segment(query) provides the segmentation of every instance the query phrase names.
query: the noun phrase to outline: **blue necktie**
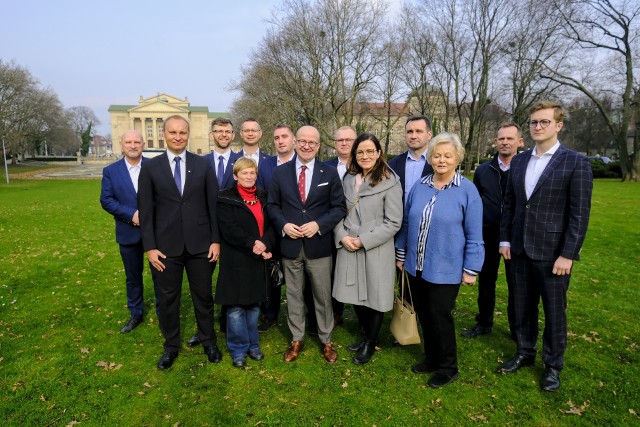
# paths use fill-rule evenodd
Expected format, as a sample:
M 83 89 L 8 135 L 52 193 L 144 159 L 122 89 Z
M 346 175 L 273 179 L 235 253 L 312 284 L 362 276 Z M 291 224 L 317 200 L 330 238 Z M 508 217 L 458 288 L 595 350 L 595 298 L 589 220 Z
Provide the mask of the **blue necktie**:
M 180 162 L 181 158 L 177 156 L 174 159 L 176 163 L 175 165 L 174 174 L 174 179 L 177 186 L 178 192 L 182 195 L 181 175 L 180 166 Z
M 224 160 L 223 156 L 219 156 L 219 161 L 217 171 L 217 178 L 219 189 L 222 189 L 222 186 L 224 174 L 224 166 L 223 162 Z

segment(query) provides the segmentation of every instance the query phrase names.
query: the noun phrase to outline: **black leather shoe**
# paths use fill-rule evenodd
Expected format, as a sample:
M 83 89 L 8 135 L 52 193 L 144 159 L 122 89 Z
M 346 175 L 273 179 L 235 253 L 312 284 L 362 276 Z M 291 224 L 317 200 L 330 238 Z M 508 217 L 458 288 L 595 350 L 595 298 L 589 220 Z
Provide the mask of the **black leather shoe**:
M 178 352 L 173 352 L 166 350 L 165 350 L 157 365 L 158 368 L 163 370 L 171 367 L 178 356 Z
M 135 318 L 131 317 L 127 323 L 120 331 L 120 333 L 128 333 L 142 323 L 143 321 L 142 317 L 138 318 Z
M 356 352 L 360 350 L 364 345 L 366 341 L 364 338 L 351 344 L 347 346 L 347 349 L 352 352 Z
M 551 367 L 547 367 L 542 378 L 541 383 L 541 389 L 544 391 L 553 392 L 559 389 L 560 387 L 559 371 Z
M 434 372 L 436 369 L 428 364 L 427 361 L 424 361 L 419 363 L 412 366 L 411 371 L 416 374 L 425 374 Z
M 249 351 L 248 356 L 253 360 L 259 361 L 264 359 L 264 355 L 261 351 L 257 350 L 259 351 L 250 352 Z
M 266 332 L 278 323 L 273 319 L 263 319 L 263 320 L 258 327 L 258 331 L 261 332 Z
M 194 347 L 200 345 L 201 342 L 198 336 L 196 335 L 195 335 L 187 342 L 187 346 L 190 347 Z
M 440 373 L 436 373 L 431 376 L 428 382 L 429 387 L 434 388 L 439 388 L 444 386 L 458 379 L 459 375 L 458 372 L 451 376 L 444 374 Z
M 536 358 L 532 356 L 528 356 L 520 354 L 517 354 L 501 366 L 499 367 L 498 372 L 503 373 L 509 373 L 514 372 L 523 367 L 533 365 Z
M 359 365 L 368 363 L 375 352 L 376 344 L 374 341 L 366 340 L 351 361 L 355 364 Z
M 246 363 L 245 359 L 237 359 L 232 362 L 232 365 L 237 368 L 245 368 L 246 364 Z
M 462 337 L 471 338 L 479 336 L 488 334 L 492 332 L 492 328 L 490 327 L 486 327 L 476 324 L 472 329 L 465 331 L 461 334 Z
M 210 363 L 218 363 L 220 362 L 222 358 L 222 354 L 217 345 L 213 345 L 213 346 L 204 347 L 204 354 L 206 354 Z

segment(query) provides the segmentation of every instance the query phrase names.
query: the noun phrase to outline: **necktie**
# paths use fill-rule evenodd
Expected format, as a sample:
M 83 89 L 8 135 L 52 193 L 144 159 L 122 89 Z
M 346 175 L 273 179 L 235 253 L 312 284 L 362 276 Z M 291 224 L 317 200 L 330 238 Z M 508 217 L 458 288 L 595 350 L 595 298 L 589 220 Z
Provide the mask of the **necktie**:
M 306 197 L 305 193 L 306 187 L 306 177 L 305 170 L 308 168 L 304 165 L 301 166 L 301 171 L 298 178 L 298 187 L 302 203 L 304 204 L 306 201 Z
M 178 189 L 179 193 L 182 195 L 181 175 L 180 166 L 180 162 L 181 158 L 177 156 L 174 159 L 175 163 L 176 161 L 174 172 L 174 179 Z
M 224 174 L 224 166 L 223 162 L 224 160 L 223 156 L 219 156 L 217 172 L 217 178 L 219 189 L 222 189 L 222 186 Z

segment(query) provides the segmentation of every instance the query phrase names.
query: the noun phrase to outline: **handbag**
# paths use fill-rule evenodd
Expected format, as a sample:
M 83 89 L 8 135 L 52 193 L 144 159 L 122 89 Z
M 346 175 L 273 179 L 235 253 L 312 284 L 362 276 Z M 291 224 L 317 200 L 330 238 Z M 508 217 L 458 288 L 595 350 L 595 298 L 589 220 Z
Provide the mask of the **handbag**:
M 393 335 L 400 345 L 419 344 L 421 341 L 420 336 L 418 331 L 416 314 L 412 304 L 413 300 L 408 282 L 407 272 L 402 270 L 401 284 L 400 289 L 400 296 L 395 297 L 393 309 L 393 315 L 391 320 L 390 329 Z M 404 291 L 406 285 L 411 301 L 410 303 L 404 299 Z
M 279 260 L 271 259 L 267 261 L 267 268 L 268 276 L 270 283 L 272 287 L 281 287 L 284 283 L 284 276 L 281 264 Z

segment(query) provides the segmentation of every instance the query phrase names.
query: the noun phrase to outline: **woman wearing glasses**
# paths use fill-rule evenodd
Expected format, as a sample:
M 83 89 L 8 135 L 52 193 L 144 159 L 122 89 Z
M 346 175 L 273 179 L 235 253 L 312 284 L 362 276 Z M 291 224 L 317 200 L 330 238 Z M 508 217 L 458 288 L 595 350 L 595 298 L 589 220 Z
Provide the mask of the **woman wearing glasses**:
M 459 174 L 456 169 L 464 157 L 464 149 L 457 134 L 441 133 L 430 141 L 426 156 L 427 160 L 433 167 L 434 173 L 426 176 L 415 184 L 407 196 L 402 227 L 396 238 L 396 256 L 398 268 L 407 270 L 415 309 L 423 331 L 426 360 L 413 366 L 412 371 L 418 374 L 433 373 L 427 384 L 433 388 L 442 387 L 458 378 L 457 353 L 454 323 L 452 313 L 461 283 L 473 284 L 484 260 L 484 250 L 482 232 L 482 201 L 474 184 Z
M 394 236 L 401 226 L 403 209 L 403 193 L 399 177 L 389 168 L 382 153 L 379 140 L 373 134 L 365 133 L 357 137 L 351 149 L 351 158 L 343 183 L 348 212 L 346 216 L 334 229 L 334 235 L 337 251 L 333 295 L 338 301 L 353 305 L 363 333 L 362 338 L 348 346 L 349 351 L 357 352 L 352 360 L 356 364 L 363 364 L 369 362 L 375 350 L 385 311 L 391 311 L 393 305 L 395 272 L 394 263 Z

